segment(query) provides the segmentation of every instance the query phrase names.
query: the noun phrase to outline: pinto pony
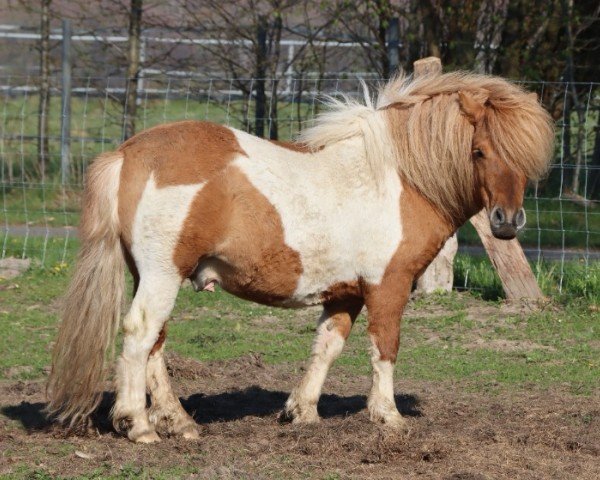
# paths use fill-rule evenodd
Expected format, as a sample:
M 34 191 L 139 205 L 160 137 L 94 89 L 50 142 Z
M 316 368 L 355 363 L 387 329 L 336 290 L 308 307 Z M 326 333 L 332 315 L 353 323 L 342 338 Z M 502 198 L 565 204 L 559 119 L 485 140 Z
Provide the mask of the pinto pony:
M 368 311 L 368 331 L 372 344 L 373 383 L 367 404 L 371 419 L 397 428 L 405 423 L 394 402 L 393 371 L 399 345 L 400 319 L 414 281 L 458 227 L 484 207 L 488 212 L 493 235 L 511 239 L 526 222 L 522 204 L 527 179 L 537 179 L 546 172 L 553 149 L 553 121 L 533 95 L 500 78 L 459 72 L 415 79 L 400 77 L 383 86 L 375 103 L 365 94 L 365 105 L 349 99 L 330 101 L 330 110 L 317 118 L 315 125 L 302 133 L 297 144 L 270 142 L 235 129 L 206 122 L 188 121 L 158 126 L 128 139 L 117 151 L 102 154 L 89 169 L 84 197 L 79 260 L 66 297 L 49 381 L 50 409 L 62 422 L 80 423 L 96 408 L 105 377 L 107 353 L 119 328 L 125 263 L 135 279 L 135 297 L 123 321 L 123 350 L 117 362 L 115 403 L 112 413 L 114 426 L 136 442 L 159 441 L 157 431 L 197 438 L 197 427 L 172 390 L 163 358 L 165 327 L 182 282 L 190 278 L 198 289 L 210 289 L 215 283 L 234 295 L 263 304 L 285 307 L 323 306 L 309 368 L 285 404 L 284 415 L 296 423 L 318 422 L 317 404 L 328 369 L 343 347 L 355 319 L 365 304 Z M 147 409 L 146 390 L 152 403 Z

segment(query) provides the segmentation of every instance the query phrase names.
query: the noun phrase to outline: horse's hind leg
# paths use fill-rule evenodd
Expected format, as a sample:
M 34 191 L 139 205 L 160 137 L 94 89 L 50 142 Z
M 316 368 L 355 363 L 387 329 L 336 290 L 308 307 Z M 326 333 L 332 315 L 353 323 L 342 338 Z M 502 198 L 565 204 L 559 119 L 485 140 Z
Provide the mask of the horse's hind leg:
M 351 328 L 363 305 L 362 300 L 355 299 L 347 302 L 326 305 L 317 327 L 317 336 L 313 348 L 311 361 L 306 373 L 298 387 L 293 390 L 285 406 L 283 417 L 296 423 L 314 423 L 319 421 L 319 416 L 317 410 L 317 405 L 326 376 L 333 361 L 340 355 L 346 340 L 350 333 Z
M 199 435 L 196 423 L 183 408 L 178 398 L 174 393 L 171 386 L 164 358 L 164 341 L 166 337 L 166 330 L 164 326 L 157 341 L 151 351 L 147 366 L 147 382 L 151 397 L 151 406 L 149 410 L 149 420 L 160 433 L 164 432 L 169 435 L 180 435 L 187 439 L 198 439 Z
M 177 275 L 157 274 L 152 275 L 141 273 L 140 283 L 130 309 L 123 322 L 123 350 L 117 364 L 117 397 L 112 413 L 114 426 L 118 431 L 127 430 L 128 439 L 138 442 L 147 443 L 160 440 L 148 417 L 146 409 L 146 368 L 150 352 L 158 339 L 159 333 L 172 310 L 180 284 L 180 279 Z

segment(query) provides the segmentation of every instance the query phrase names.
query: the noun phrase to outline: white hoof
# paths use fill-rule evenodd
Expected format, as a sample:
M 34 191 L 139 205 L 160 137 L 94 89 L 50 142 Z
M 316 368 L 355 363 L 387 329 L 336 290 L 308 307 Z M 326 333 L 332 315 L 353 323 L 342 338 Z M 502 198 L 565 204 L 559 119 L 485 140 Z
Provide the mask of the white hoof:
M 368 406 L 369 414 L 371 421 L 384 425 L 395 430 L 407 430 L 407 420 L 398 412 L 397 408 L 388 401 L 369 399 Z
M 314 404 L 307 402 L 299 402 L 292 395 L 287 401 L 281 416 L 284 420 L 290 421 L 294 424 L 315 424 L 320 422 L 320 417 L 319 417 L 316 404 Z
M 148 444 L 153 443 L 160 442 L 161 440 L 157 433 L 153 430 L 147 430 L 137 433 L 135 429 L 128 431 L 128 437 L 132 442 Z

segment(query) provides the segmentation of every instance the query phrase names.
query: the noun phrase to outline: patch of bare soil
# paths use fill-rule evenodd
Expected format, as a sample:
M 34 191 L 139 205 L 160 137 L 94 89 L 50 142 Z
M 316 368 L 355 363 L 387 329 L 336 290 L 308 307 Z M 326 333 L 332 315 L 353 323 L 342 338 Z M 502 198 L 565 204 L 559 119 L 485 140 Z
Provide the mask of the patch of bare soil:
M 396 397 L 399 409 L 409 420 L 409 434 L 398 435 L 370 422 L 365 407 L 370 378 L 347 376 L 334 369 L 319 407 L 323 419 L 319 425 L 301 427 L 279 423 L 277 418 L 290 390 L 303 374 L 289 366 L 266 366 L 259 356 L 247 356 L 233 361 L 202 363 L 172 355 L 169 359 L 169 369 L 184 406 L 198 422 L 202 438 L 195 443 L 169 437 L 156 445 L 134 445 L 111 431 L 107 417 L 112 395 L 107 393 L 95 421 L 96 430 L 84 436 L 69 436 L 60 428 L 49 424 L 43 413 L 45 404 L 43 383 L 35 382 L 9 382 L 0 384 L 0 475 L 13 473 L 25 465 L 53 475 L 75 476 L 97 470 L 116 473 L 144 468 L 171 472 L 196 470 L 192 478 L 331 478 L 348 478 L 523 479 L 555 478 L 600 479 L 600 403 L 598 396 L 580 397 L 556 390 L 544 391 L 517 391 L 491 396 L 480 393 L 467 393 L 458 385 L 399 380 L 397 389 L 405 393 Z

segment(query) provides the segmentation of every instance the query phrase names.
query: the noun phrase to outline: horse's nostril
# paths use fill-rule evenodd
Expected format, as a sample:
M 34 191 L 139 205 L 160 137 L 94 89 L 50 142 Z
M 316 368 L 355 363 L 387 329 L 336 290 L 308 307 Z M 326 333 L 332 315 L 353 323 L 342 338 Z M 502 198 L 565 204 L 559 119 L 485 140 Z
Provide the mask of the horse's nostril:
M 518 231 L 519 230 L 523 228 L 526 222 L 526 214 L 524 209 L 520 208 L 515 215 L 514 224 Z
M 495 207 L 492 212 L 491 215 L 491 222 L 497 225 L 501 225 L 505 223 L 505 215 L 501 207 Z

